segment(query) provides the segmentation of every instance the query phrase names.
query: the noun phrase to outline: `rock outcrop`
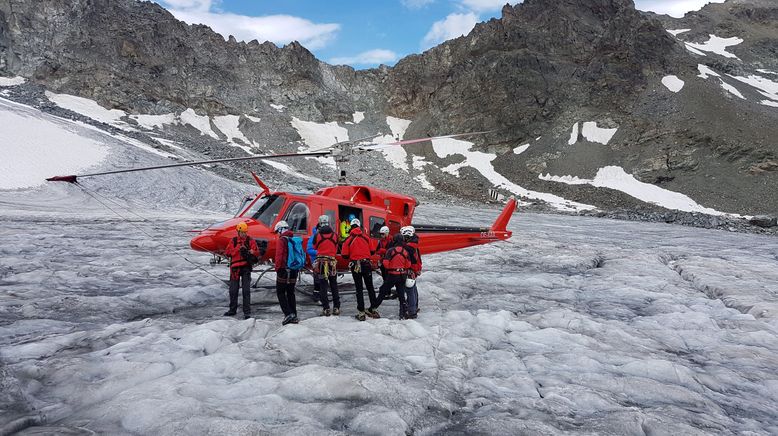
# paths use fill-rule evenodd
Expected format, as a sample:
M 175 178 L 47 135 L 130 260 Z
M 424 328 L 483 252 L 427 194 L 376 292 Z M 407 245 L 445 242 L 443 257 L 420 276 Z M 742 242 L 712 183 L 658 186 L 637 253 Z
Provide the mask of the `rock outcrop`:
M 238 42 L 199 25 L 185 25 L 155 3 L 125 0 L 0 0 L 0 73 L 21 75 L 50 90 L 92 98 L 105 107 L 146 114 L 179 113 L 190 107 L 202 115 L 249 115 L 262 118 L 261 128 L 247 126 L 243 132 L 261 149 L 302 139 L 290 124 L 291 118 L 320 122 L 337 122 L 354 138 L 389 131 L 387 116 L 411 120 L 407 137 L 495 129 L 494 133 L 475 139 L 473 150 L 494 154 L 493 169 L 512 183 L 526 189 L 556 194 L 566 199 L 610 209 L 638 206 L 646 201 L 606 187 L 607 183 L 562 183 L 557 180 L 594 180 L 603 167 L 618 166 L 641 182 L 684 194 L 704 207 L 751 215 L 778 212 L 778 197 L 772 188 L 778 184 L 778 106 L 778 102 L 745 78 L 763 71 L 778 71 L 778 5 L 768 0 L 734 0 L 710 5 L 681 19 L 638 12 L 630 0 L 527 0 L 522 4 L 503 7 L 501 18 L 478 24 L 471 33 L 400 61 L 396 66 L 362 70 L 324 64 L 297 42 L 280 48 L 269 42 Z M 427 145 L 408 146 L 408 163 L 423 156 L 425 164 L 403 172 L 374 157 L 354 160 L 365 169 L 353 180 L 417 192 L 421 189 L 412 177 L 423 176 L 444 192 L 483 199 L 496 181 L 483 171 L 466 165 L 460 172 L 442 170 L 463 160 L 456 156 L 441 157 Z M 702 44 L 710 34 L 744 39 L 730 48 L 737 57 L 691 49 L 689 44 Z M 234 153 L 234 148 L 222 151 L 215 142 L 196 149 L 215 155 Z M 363 122 L 352 122 L 356 111 L 366 114 Z M 500 182 L 506 194 L 519 190 Z M 523 144 L 529 147 L 519 154 L 512 151 Z M 664 30 L 690 28 L 674 35 Z M 700 64 L 716 75 L 703 74 Z M 274 150 L 295 150 L 290 144 Z

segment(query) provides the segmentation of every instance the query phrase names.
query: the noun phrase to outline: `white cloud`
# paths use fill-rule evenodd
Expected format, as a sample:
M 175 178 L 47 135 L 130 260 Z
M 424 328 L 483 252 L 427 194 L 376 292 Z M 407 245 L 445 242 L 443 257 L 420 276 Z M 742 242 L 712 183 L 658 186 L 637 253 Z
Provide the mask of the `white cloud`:
M 393 62 L 398 59 L 398 55 L 394 51 L 383 49 L 373 49 L 361 53 L 351 57 L 337 57 L 330 59 L 329 63 L 335 65 L 377 65 L 383 63 Z
M 205 24 L 226 38 L 232 34 L 237 40 L 248 41 L 255 39 L 261 42 L 269 41 L 282 45 L 294 41 L 298 41 L 308 49 L 315 49 L 324 47 L 335 38 L 341 26 L 336 23 L 315 23 L 303 18 L 286 15 L 272 15 L 255 17 L 221 12 L 214 9 L 219 0 L 165 0 L 164 4 L 176 18 L 190 24 Z
M 163 0 L 164 4 L 171 9 L 194 11 L 200 11 L 205 12 L 209 11 L 214 4 L 213 0 Z
M 423 39 L 422 46 L 425 50 L 444 41 L 464 35 L 470 32 L 480 20 L 478 15 L 472 12 L 464 14 L 454 13 L 449 15 L 443 20 L 435 22 Z
M 464 7 L 472 11 L 477 12 L 483 12 L 501 10 L 504 5 L 508 3 L 514 5 L 521 2 L 519 1 L 497 0 L 462 0 L 461 3 Z
M 674 17 L 682 17 L 686 12 L 698 10 L 708 3 L 721 3 L 725 0 L 639 0 L 635 1 L 637 9 L 655 12 L 661 14 L 667 14 Z
M 406 8 L 411 9 L 420 9 L 434 2 L 436 0 L 401 0 L 401 2 Z

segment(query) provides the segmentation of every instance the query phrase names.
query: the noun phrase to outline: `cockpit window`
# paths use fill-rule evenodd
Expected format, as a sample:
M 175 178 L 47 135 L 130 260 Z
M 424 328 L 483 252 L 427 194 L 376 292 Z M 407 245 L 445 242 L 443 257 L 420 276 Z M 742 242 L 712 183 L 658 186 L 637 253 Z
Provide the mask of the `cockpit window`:
M 309 215 L 309 209 L 305 203 L 295 203 L 290 207 L 285 219 L 293 232 L 306 232 Z
M 235 217 L 242 216 L 247 205 L 248 205 L 256 198 L 252 195 L 248 195 L 243 198 L 243 200 L 239 208 L 238 209 L 236 214 L 234 215 Z
M 276 195 L 263 197 L 255 201 L 241 216 L 244 217 L 251 217 L 269 227 L 276 219 L 284 203 L 284 198 Z

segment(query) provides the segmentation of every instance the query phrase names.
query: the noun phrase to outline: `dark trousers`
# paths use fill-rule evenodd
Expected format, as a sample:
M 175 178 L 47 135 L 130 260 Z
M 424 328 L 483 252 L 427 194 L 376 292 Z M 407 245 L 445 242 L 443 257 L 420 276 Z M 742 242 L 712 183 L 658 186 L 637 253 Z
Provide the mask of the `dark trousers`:
M 333 304 L 333 308 L 340 308 L 340 302 L 337 279 L 337 276 L 332 276 L 328 277 L 320 276 L 316 279 L 319 289 L 320 300 L 324 309 L 329 309 L 328 291 L 331 291 Z
M 379 289 L 379 294 L 375 303 L 370 305 L 374 309 L 378 308 L 383 301 L 385 299 L 389 296 L 391 288 L 394 287 L 397 289 L 398 299 L 400 306 L 399 314 L 401 318 L 404 317 L 407 311 L 407 305 L 405 297 L 405 274 L 388 274 L 386 279 Z
M 294 271 L 283 269 L 277 271 L 277 278 L 276 287 L 277 295 L 281 309 L 285 316 L 297 313 L 296 309 L 295 286 L 298 274 L 298 271 Z
M 356 288 L 357 308 L 360 312 L 365 310 L 363 288 L 367 288 L 370 307 L 373 307 L 376 303 L 376 295 L 372 277 L 372 267 L 369 260 L 365 260 L 361 261 L 357 261 L 360 263 L 360 272 L 354 272 L 354 268 L 352 266 L 352 277 Z
M 407 315 L 415 315 L 418 310 L 418 293 L 416 283 L 412 288 L 406 288 L 407 308 Z
M 241 282 L 242 282 L 242 307 L 244 315 L 250 315 L 251 311 L 250 302 L 251 270 L 251 266 L 246 266 L 242 267 L 234 268 L 230 270 L 229 295 L 229 311 L 233 313 L 237 312 L 238 298 L 238 293 Z

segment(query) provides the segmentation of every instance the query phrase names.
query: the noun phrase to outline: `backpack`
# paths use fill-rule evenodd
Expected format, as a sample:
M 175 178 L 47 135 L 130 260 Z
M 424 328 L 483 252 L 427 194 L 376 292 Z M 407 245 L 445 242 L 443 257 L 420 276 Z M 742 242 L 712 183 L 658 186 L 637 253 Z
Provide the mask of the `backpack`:
M 286 237 L 288 250 L 287 265 L 287 269 L 297 271 L 301 270 L 305 265 L 306 258 L 302 246 L 302 239 L 299 237 Z
M 332 242 L 333 245 L 337 248 L 338 244 L 337 237 L 334 232 L 329 232 L 331 233 L 327 233 L 327 235 L 331 235 L 329 237 L 322 233 L 317 233 L 318 241 L 314 238 L 314 247 L 318 252 L 319 248 L 319 245 L 326 240 Z
M 252 253 L 251 250 L 250 238 L 246 238 L 244 245 L 241 248 L 241 257 L 251 265 L 255 265 L 259 262 L 259 258 Z M 237 246 L 237 237 L 233 237 L 233 246 Z
M 387 262 L 387 267 L 390 269 L 402 269 L 407 268 L 407 263 L 409 263 L 409 260 L 406 254 L 406 249 L 402 246 L 392 246 L 387 252 L 384 258 Z M 398 256 L 402 258 L 398 261 L 396 259 Z

